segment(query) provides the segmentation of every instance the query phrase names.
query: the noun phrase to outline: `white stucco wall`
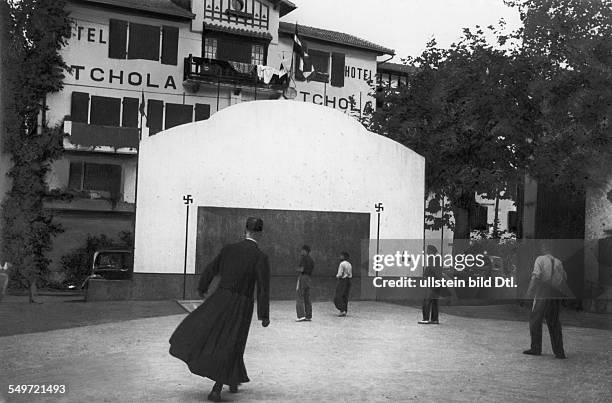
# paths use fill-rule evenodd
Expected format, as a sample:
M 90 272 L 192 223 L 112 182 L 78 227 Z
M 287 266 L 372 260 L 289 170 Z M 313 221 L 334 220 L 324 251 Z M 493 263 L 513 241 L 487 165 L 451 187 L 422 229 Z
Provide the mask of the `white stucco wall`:
M 194 198 L 190 215 L 187 273 L 195 273 L 196 206 L 211 206 L 247 208 L 352 212 L 371 213 L 371 239 L 376 237 L 377 220 L 374 204 L 384 203 L 384 212 L 381 216 L 381 239 L 423 239 L 424 158 L 396 142 L 368 132 L 353 119 L 338 111 L 304 102 L 278 100 L 242 103 L 223 110 L 205 121 L 179 126 L 143 140 L 140 151 L 136 227 L 135 272 L 182 273 L 183 267 L 185 228 L 185 207 L 182 196 L 189 194 Z

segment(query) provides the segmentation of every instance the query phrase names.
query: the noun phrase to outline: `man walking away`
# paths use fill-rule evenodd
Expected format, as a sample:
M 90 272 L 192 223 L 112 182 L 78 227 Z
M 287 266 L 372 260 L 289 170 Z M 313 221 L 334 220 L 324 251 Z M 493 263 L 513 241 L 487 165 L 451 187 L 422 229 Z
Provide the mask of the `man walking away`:
M 310 297 L 311 279 L 312 272 L 314 268 L 314 262 L 310 255 L 311 248 L 307 245 L 304 244 L 300 252 L 300 262 L 297 270 L 299 273 L 296 289 L 297 293 L 296 300 L 297 322 L 308 321 L 312 321 L 312 306 Z
M 262 219 L 250 217 L 246 221 L 245 239 L 240 242 L 224 246 L 218 255 L 205 269 L 201 276 L 198 288 L 200 294 L 208 293 L 207 297 L 202 304 L 185 318 L 177 328 L 170 339 L 170 354 L 185 362 L 192 373 L 209 378 L 216 382 L 208 396 L 209 401 L 221 401 L 220 393 L 224 384 L 230 386 L 230 392 L 237 392 L 238 384 L 249 381 L 243 359 L 254 308 L 254 290 L 257 286 L 257 315 L 263 327 L 269 326 L 269 292 L 270 272 L 268 258 L 258 247 L 258 242 L 263 226 Z M 217 281 L 216 289 L 211 290 Z M 217 276 L 221 278 L 214 281 Z
M 560 299 L 561 295 L 558 289 L 554 286 L 555 280 L 561 276 L 565 282 L 566 276 L 562 262 L 551 254 L 551 248 L 549 242 L 543 242 L 540 249 L 542 254 L 536 258 L 530 284 L 527 293 L 528 298 L 534 298 L 529 320 L 530 333 L 531 339 L 531 349 L 524 351 L 524 354 L 540 356 L 542 349 L 542 328 L 543 320 L 546 320 L 551 340 L 552 349 L 556 358 L 562 359 L 566 358 L 563 345 L 561 324 L 559 319 L 560 307 Z
M 334 301 L 335 306 L 341 313 L 337 316 L 343 317 L 347 315 L 348 307 L 348 299 L 351 285 L 352 271 L 352 266 L 349 261 L 350 255 L 346 252 L 342 252 L 340 257 L 341 261 L 339 265 L 337 276 L 337 283 Z

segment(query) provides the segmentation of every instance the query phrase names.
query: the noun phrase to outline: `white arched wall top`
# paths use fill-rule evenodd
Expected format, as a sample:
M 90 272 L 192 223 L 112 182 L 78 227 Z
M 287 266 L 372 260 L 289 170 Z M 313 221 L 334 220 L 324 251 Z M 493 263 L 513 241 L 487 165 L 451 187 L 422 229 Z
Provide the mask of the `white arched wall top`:
M 140 146 L 135 239 L 135 271 L 143 273 L 182 273 L 185 244 L 185 205 L 182 197 L 189 194 L 193 198 L 188 233 L 187 273 L 194 273 L 197 206 L 371 213 L 371 238 L 376 238 L 377 222 L 375 204 L 383 202 L 384 210 L 381 215 L 380 239 L 422 239 L 424 208 L 424 158 L 411 150 L 392 140 L 369 132 L 353 118 L 328 107 L 287 100 L 242 102 L 214 114 L 209 120 L 178 126 L 143 139 Z

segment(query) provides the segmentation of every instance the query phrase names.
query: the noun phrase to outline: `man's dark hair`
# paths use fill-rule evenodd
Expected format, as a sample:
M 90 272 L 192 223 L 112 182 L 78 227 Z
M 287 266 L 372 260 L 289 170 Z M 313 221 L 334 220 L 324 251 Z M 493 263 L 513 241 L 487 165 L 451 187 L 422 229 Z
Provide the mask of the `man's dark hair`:
M 305 252 L 310 253 L 311 249 L 309 245 L 304 244 L 302 247 L 302 250 L 307 251 Z
M 348 260 L 350 257 L 349 253 L 345 251 L 343 251 L 342 253 L 341 251 L 341 255 L 344 259 Z

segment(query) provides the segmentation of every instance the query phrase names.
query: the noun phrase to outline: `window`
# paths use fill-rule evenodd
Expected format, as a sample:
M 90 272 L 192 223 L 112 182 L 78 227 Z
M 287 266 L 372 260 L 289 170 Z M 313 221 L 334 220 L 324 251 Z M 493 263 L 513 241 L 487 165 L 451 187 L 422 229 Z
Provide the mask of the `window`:
M 150 99 L 148 100 L 147 113 L 147 125 L 149 128 L 149 135 L 153 135 L 161 131 L 162 131 L 163 117 L 163 101 Z
M 89 94 L 80 92 L 73 92 L 71 96 L 71 120 L 74 122 L 84 123 L 88 123 L 89 117 Z
M 265 43 L 250 41 L 248 38 L 221 34 L 211 34 L 215 36 L 208 36 L 204 38 L 202 52 L 203 57 L 209 59 L 213 59 L 243 63 L 251 65 L 264 65 L 266 62 L 266 47 Z
M 90 124 L 97 125 L 111 126 L 120 127 L 121 99 L 115 98 L 96 96 L 92 96 L 91 99 Z
M 202 104 L 196 103 L 195 106 L 195 121 L 207 120 L 210 116 L 210 105 L 208 104 Z
M 330 57 L 329 53 L 316 50 L 309 50 L 309 54 L 311 61 L 313 67 L 316 72 L 327 74 L 329 73 L 329 57 Z
M 476 204 L 471 207 L 469 212 L 470 228 L 477 230 L 487 230 L 488 226 L 488 207 Z
M 205 58 L 212 59 L 216 59 L 217 57 L 217 39 L 215 38 L 207 38 L 205 39 L 203 56 Z
M 159 61 L 160 39 L 160 29 L 158 26 L 154 26 L 142 24 L 130 23 L 129 30 L 128 59 L 141 59 Z
M 253 44 L 252 47 L 251 60 L 251 64 L 256 65 L 263 65 L 265 64 L 264 51 L 265 50 L 263 45 L 257 44 Z
M 193 121 L 193 106 L 189 105 L 166 103 L 165 129 L 168 129 L 182 124 L 189 123 Z
M 109 50 L 108 57 L 115 59 L 140 59 L 157 61 L 161 60 L 162 64 L 177 65 L 179 31 L 177 27 L 169 26 L 160 26 L 132 23 L 124 21 L 111 19 L 109 25 Z M 160 38 L 160 29 L 161 31 L 161 41 Z
M 136 128 L 138 127 L 139 113 L 139 108 L 140 100 L 137 98 L 130 98 L 126 97 L 123 98 L 122 121 L 122 127 L 129 127 Z
M 250 43 L 243 38 L 230 37 L 228 36 L 218 38 L 217 59 L 221 60 L 238 62 L 243 63 L 250 64 L 252 59 L 252 43 Z
M 345 62 L 345 54 L 333 52 L 332 55 L 331 80 L 331 85 L 335 87 L 344 87 Z
M 178 39 L 179 31 L 177 27 L 167 26 L 162 26 L 162 43 L 161 64 L 175 65 L 176 67 L 178 60 Z
M 82 161 L 70 161 L 68 188 L 80 191 L 93 191 L 100 192 L 103 197 L 115 197 L 120 193 L 122 174 L 122 167 L 118 165 L 90 163 Z

